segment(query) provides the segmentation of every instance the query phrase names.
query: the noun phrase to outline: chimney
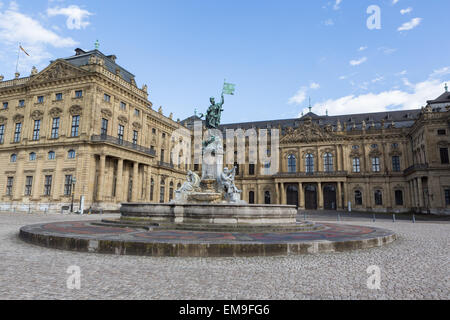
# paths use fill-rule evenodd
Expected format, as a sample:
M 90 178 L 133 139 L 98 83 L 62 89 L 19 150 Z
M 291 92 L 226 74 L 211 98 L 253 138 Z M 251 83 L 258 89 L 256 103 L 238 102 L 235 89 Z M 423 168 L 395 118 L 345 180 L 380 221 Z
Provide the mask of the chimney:
M 75 50 L 75 51 L 76 54 L 74 55 L 78 56 L 86 53 L 85 51 L 79 48 L 78 48 L 76 49 Z

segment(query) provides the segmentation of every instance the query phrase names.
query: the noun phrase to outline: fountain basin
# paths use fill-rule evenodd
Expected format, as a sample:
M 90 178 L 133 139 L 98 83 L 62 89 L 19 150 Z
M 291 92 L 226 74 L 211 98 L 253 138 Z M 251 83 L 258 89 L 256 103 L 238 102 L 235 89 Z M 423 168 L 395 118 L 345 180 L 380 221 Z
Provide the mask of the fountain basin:
M 125 221 L 142 221 L 158 223 L 199 224 L 246 226 L 253 225 L 257 226 L 292 225 L 296 225 L 297 210 L 295 206 L 277 205 L 258 205 L 236 204 L 163 204 L 141 203 L 124 203 L 121 207 L 121 219 Z

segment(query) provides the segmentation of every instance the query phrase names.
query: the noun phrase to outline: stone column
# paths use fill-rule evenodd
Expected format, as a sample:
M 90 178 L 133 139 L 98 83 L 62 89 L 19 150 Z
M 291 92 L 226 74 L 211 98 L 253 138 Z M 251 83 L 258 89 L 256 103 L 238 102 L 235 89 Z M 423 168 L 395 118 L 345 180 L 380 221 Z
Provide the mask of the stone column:
M 24 163 L 26 160 L 25 155 L 18 152 L 17 155 L 17 166 L 16 173 L 14 179 L 14 186 L 13 199 L 14 201 L 18 201 L 22 199 L 24 194 L 25 178 L 26 180 L 23 167 L 24 169 Z
M 281 189 L 282 187 L 281 194 L 281 204 L 285 205 L 286 203 L 287 205 L 286 193 L 285 184 L 283 183 L 281 183 Z
M 276 183 L 275 186 L 276 200 L 275 204 L 281 204 L 280 201 L 280 196 L 279 183 Z
M 341 210 L 343 206 L 342 205 L 342 195 L 341 182 L 338 182 L 337 185 L 337 209 L 340 210 Z
M 422 179 L 420 176 L 418 179 L 417 177 L 418 186 L 418 190 L 419 204 L 420 208 L 424 208 L 424 201 L 423 190 Z
M 150 200 L 150 181 L 151 171 L 150 166 L 145 166 L 144 169 L 144 183 L 145 187 L 144 194 L 144 200 L 147 202 L 151 201 Z M 176 190 L 176 185 L 174 187 Z
M 302 209 L 306 208 L 305 207 L 304 199 L 305 200 L 303 189 L 303 184 L 301 183 L 299 183 L 299 207 Z
M 105 173 L 106 155 L 101 154 L 103 155 L 100 155 L 99 167 L 99 171 L 97 187 L 97 201 L 102 202 L 103 200 L 103 191 L 105 179 Z
M 116 199 L 119 203 L 124 201 L 123 194 L 123 168 L 124 160 L 120 158 L 121 159 L 118 159 L 117 173 L 116 188 Z
M 348 208 L 349 197 L 348 184 L 349 183 L 343 182 L 344 197 L 344 201 L 343 208 Z M 364 187 L 362 191 L 364 192 Z M 364 197 L 364 194 L 363 195 Z
M 33 188 L 32 197 L 34 200 L 38 200 L 43 193 L 44 193 L 41 187 L 42 185 L 42 181 L 46 178 L 42 176 L 43 155 L 37 155 L 37 163 L 35 176 L 34 178 L 35 180 Z
M 138 198 L 139 186 L 139 164 L 138 162 L 134 162 L 133 165 L 133 172 L 132 179 L 133 183 L 132 188 L 132 202 L 136 202 Z
M 319 210 L 323 210 L 324 206 L 323 199 L 323 193 L 322 184 L 320 181 L 318 184 L 318 208 Z
M 413 183 L 415 199 L 414 207 L 417 208 L 420 206 L 419 203 L 419 199 L 420 195 L 419 194 L 418 187 L 417 178 L 414 178 Z

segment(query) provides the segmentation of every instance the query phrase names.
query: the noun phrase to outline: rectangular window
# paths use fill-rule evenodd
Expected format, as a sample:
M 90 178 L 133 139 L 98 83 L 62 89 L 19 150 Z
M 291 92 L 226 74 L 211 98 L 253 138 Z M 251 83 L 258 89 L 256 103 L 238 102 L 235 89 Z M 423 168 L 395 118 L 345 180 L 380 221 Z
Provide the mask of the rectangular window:
M 133 131 L 133 139 L 132 141 L 134 145 L 137 145 L 138 141 L 138 131 Z
M 25 100 L 19 100 L 19 107 L 24 107 L 25 105 Z
M 118 138 L 120 143 L 124 142 L 123 141 L 124 133 L 124 126 L 120 125 L 118 127 Z
M 156 129 L 154 128 L 152 128 L 152 134 L 156 134 Z
M 25 192 L 25 196 L 31 196 L 32 190 L 33 177 L 32 176 L 28 176 L 26 177 Z
M 393 167 L 393 171 L 395 172 L 399 172 L 401 171 L 400 158 L 399 156 L 393 156 L 392 159 Z
M 3 144 L 4 142 L 4 137 L 5 125 L 0 125 L 0 144 Z
M 372 158 L 372 171 L 375 172 L 379 172 L 381 171 L 380 166 L 380 158 L 376 157 L 374 158 Z
M 135 110 L 135 116 L 139 117 L 140 115 L 140 110 L 136 109 Z
M 107 135 L 108 127 L 108 120 L 103 118 L 102 121 L 101 131 L 101 135 L 105 136 Z
M 395 193 L 395 197 L 396 205 L 399 206 L 403 206 L 404 203 L 403 198 L 403 192 L 400 190 L 396 190 Z
M 450 189 L 446 189 L 445 192 L 445 197 L 446 205 L 449 206 L 450 204 Z
M 380 190 L 376 190 L 375 193 L 375 205 L 380 206 L 384 205 L 383 204 L 382 193 Z
M 57 93 L 56 96 L 56 101 L 60 101 L 63 100 L 63 94 L 61 93 Z
M 448 164 L 450 163 L 449 160 L 449 155 L 448 148 L 440 148 L 440 152 L 441 162 L 443 164 Z
M 255 175 L 255 165 L 253 164 L 249 164 L 249 175 Z
M 6 195 L 8 196 L 12 196 L 14 180 L 14 177 L 8 177 L 7 180 L 6 191 Z
M 165 188 L 166 187 L 162 186 L 160 188 L 160 203 L 164 203 L 165 201 Z
M 3 105 L 3 109 L 8 109 L 8 102 L 4 102 Z
M 73 116 L 72 121 L 71 137 L 78 137 L 79 133 L 80 117 L 78 114 L 77 116 Z
M 37 98 L 37 102 L 40 104 L 44 103 L 44 96 L 38 96 Z
M 126 103 L 122 102 L 120 104 L 120 108 L 121 110 L 125 110 L 126 108 Z
M 438 130 L 438 135 L 446 135 L 446 130 L 445 129 L 442 129 Z
M 72 175 L 67 175 L 65 176 L 64 191 L 64 195 L 66 196 L 70 196 L 72 192 Z
M 360 158 L 354 158 L 353 161 L 353 172 L 356 173 L 360 173 L 361 171 L 360 162 Z
M 104 94 L 104 101 L 106 102 L 110 102 L 111 98 L 111 96 L 107 94 Z
M 163 149 L 161 149 L 160 161 L 163 162 L 164 162 L 165 156 L 165 150 Z
M 33 137 L 33 141 L 38 141 L 40 138 L 40 130 L 41 120 L 35 120 L 34 123 Z
M 47 175 L 48 176 L 45 176 L 44 192 L 44 196 L 49 196 L 51 195 L 52 181 L 52 177 L 51 175 Z
M 82 90 L 79 90 L 75 91 L 75 97 L 78 98 L 82 98 L 83 96 L 83 92 Z
M 22 123 L 16 123 L 16 125 L 14 135 L 14 142 L 16 143 L 20 142 L 21 138 L 21 135 Z
M 60 119 L 59 117 L 57 118 L 53 118 L 52 124 L 51 139 L 58 139 L 59 137 L 59 133 Z

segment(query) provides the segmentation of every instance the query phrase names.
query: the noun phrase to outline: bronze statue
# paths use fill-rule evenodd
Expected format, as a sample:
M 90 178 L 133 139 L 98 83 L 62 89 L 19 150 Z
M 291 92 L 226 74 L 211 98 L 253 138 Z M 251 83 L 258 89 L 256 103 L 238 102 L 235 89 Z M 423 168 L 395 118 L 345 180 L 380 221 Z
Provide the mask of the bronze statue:
M 210 98 L 211 106 L 208 108 L 206 116 L 206 121 L 206 127 L 209 129 L 218 129 L 221 121 L 221 113 L 225 110 L 222 108 L 224 104 L 224 96 L 222 92 L 221 98 L 221 102 L 216 104 L 214 96 Z M 200 114 L 200 118 L 201 118 L 205 117 L 205 115 L 204 114 Z

